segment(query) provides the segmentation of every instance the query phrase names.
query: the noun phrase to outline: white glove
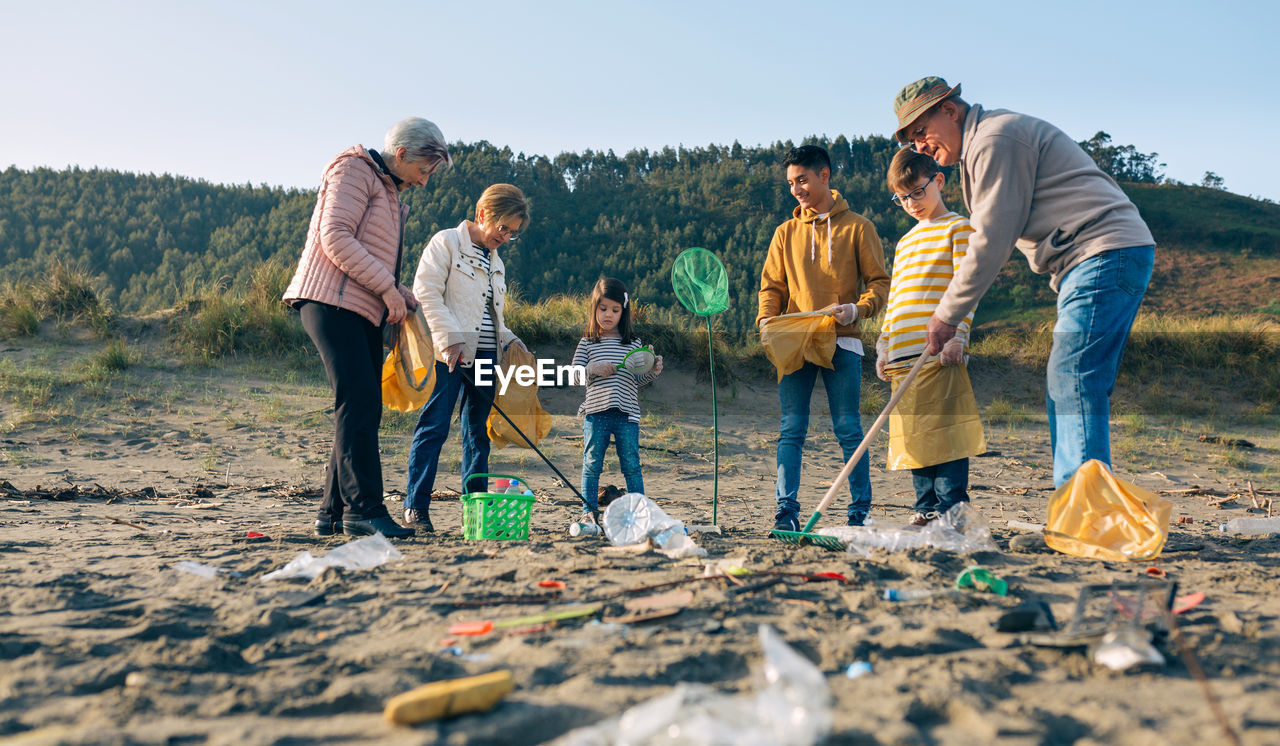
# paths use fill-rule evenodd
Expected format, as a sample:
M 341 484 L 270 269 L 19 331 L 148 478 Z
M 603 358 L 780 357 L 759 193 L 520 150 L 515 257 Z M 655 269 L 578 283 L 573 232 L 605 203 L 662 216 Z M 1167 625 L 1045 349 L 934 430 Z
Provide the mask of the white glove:
M 961 364 L 965 362 L 964 344 L 959 338 L 953 337 L 945 343 L 939 357 L 941 365 L 946 366 Z
M 835 318 L 838 325 L 848 325 L 853 323 L 858 319 L 859 311 L 855 304 L 834 304 L 823 309 L 822 312 Z
M 610 376 L 617 372 L 617 366 L 603 361 L 598 361 L 588 365 L 586 371 L 589 376 L 597 378 L 602 378 Z

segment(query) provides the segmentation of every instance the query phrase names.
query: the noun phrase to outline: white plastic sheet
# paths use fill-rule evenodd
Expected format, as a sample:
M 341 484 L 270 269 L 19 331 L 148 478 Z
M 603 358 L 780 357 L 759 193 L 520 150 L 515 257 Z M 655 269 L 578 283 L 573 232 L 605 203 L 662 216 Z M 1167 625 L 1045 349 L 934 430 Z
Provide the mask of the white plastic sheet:
M 380 532 L 376 534 L 349 542 L 320 557 L 313 556 L 310 552 L 304 552 L 292 560 L 282 568 L 266 574 L 262 578 L 263 582 L 296 577 L 311 579 L 316 577 L 329 567 L 339 567 L 351 570 L 365 570 L 374 568 L 391 561 L 403 560 L 403 556 Z
M 831 697 L 824 676 L 818 668 L 789 647 L 771 627 L 761 624 L 758 634 L 765 660 L 755 695 L 728 696 L 704 685 L 681 683 L 667 694 L 637 705 L 615 718 L 570 732 L 552 744 L 559 746 L 811 746 L 830 734 L 832 727 Z

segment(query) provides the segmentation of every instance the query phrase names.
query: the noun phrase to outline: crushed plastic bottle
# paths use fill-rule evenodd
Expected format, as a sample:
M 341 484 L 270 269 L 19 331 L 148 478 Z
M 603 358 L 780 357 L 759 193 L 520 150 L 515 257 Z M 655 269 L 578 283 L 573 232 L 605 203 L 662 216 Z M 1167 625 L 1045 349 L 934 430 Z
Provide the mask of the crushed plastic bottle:
M 683 523 L 671 517 L 650 499 L 639 493 L 628 493 L 610 503 L 603 516 L 605 536 L 616 546 L 626 546 L 636 544 L 652 539 L 659 552 L 671 558 L 690 556 L 705 556 L 706 552 L 698 546 L 686 535 Z
M 1280 516 L 1272 517 L 1242 517 L 1233 519 L 1219 526 L 1221 532 L 1243 535 L 1265 535 L 1280 533 Z
M 886 588 L 883 593 L 883 599 L 887 601 L 896 602 L 907 602 L 923 600 L 946 594 L 949 592 L 930 589 L 904 589 Z
M 651 746 L 678 744 L 682 746 L 809 746 L 820 742 L 830 734 L 832 727 L 831 696 L 822 672 L 787 645 L 770 626 L 760 625 L 759 636 L 764 662 L 754 695 L 729 696 L 702 684 L 679 683 L 670 693 L 636 705 L 619 716 L 594 725 L 572 731 L 553 742 L 553 746 Z
M 999 551 L 992 539 L 986 520 L 968 502 L 961 502 L 951 508 L 940 518 L 919 529 L 902 527 L 898 525 L 884 526 L 869 518 L 865 526 L 855 527 L 842 526 L 820 529 L 818 534 L 836 537 L 847 544 L 847 553 L 869 558 L 873 549 L 884 549 L 891 552 L 927 546 L 959 553 L 982 551 Z

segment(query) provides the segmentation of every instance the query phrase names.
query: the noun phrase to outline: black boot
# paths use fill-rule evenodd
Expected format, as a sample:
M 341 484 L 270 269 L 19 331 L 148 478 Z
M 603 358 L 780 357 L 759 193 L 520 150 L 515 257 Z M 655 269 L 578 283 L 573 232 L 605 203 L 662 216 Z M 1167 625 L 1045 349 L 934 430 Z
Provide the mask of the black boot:
M 402 527 L 386 515 L 364 520 L 343 519 L 342 525 L 345 532 L 350 535 L 357 536 L 365 536 L 380 533 L 387 538 L 406 538 L 415 535 L 415 529 Z

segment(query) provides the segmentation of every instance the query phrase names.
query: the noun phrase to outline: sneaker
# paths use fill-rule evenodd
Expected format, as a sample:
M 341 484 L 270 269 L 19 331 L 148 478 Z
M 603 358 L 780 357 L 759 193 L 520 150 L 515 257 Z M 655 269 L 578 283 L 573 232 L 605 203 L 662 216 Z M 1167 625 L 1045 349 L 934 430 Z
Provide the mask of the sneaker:
M 426 510 L 422 510 L 407 508 L 404 511 L 404 519 L 403 523 L 407 526 L 414 527 L 426 533 L 434 533 L 434 528 Z
M 858 527 L 864 526 L 867 519 L 866 515 L 855 514 L 847 516 L 847 526 Z
M 800 528 L 798 517 L 793 515 L 781 515 L 776 517 L 773 530 L 778 531 L 783 531 L 798 532 Z
M 587 511 L 583 512 L 577 522 L 584 524 L 590 524 L 595 525 L 596 523 L 595 518 L 593 512 Z
M 936 520 L 941 516 L 937 511 L 930 511 L 928 512 L 915 512 L 908 523 L 909 526 L 918 527 L 923 527 Z

